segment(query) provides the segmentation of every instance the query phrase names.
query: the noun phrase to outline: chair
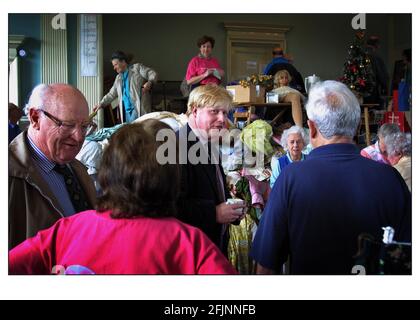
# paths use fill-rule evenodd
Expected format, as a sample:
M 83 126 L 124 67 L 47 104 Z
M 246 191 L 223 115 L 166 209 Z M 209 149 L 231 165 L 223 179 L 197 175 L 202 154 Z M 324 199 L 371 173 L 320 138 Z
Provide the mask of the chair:
M 412 252 L 411 243 L 391 241 L 387 243 L 376 238 L 370 234 L 363 233 L 358 236 L 357 245 L 358 250 L 356 254 L 353 258 L 354 266 L 352 272 L 354 274 L 379 275 L 412 275 Z
M 112 125 L 113 126 L 115 126 L 117 124 L 113 113 L 112 105 L 108 105 L 109 113 Z
M 157 111 L 170 111 L 176 113 L 183 113 L 187 111 L 187 106 L 188 96 L 189 92 L 185 92 L 185 90 L 189 91 L 189 86 L 186 85 L 186 82 L 165 80 L 160 80 L 154 85 L 152 93 L 152 110 Z
M 251 121 L 251 115 L 252 113 L 251 108 L 246 108 L 246 110 L 244 111 L 235 111 L 233 114 L 234 121 L 234 125 L 237 126 L 238 120 L 241 119 L 245 119 L 246 121 L 246 125 L 249 125 Z
M 120 119 L 119 114 L 119 109 L 117 106 L 114 110 L 112 107 L 112 104 L 109 104 L 103 107 L 104 127 L 112 127 L 121 122 L 118 120 Z

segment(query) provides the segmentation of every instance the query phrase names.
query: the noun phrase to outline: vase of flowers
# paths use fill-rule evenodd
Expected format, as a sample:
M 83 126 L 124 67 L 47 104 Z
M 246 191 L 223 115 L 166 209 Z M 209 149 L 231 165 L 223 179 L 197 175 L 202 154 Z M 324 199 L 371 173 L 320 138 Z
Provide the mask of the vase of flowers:
M 239 84 L 243 87 L 247 88 L 245 87 L 255 86 L 256 90 L 256 95 L 257 103 L 264 103 L 265 101 L 265 93 L 266 91 L 270 91 L 273 87 L 273 77 L 270 75 L 258 75 L 254 74 L 254 75 L 249 76 L 245 79 L 239 81 Z
M 258 75 L 254 74 L 244 79 L 239 81 L 239 84 L 244 87 L 249 87 L 247 86 L 253 85 L 257 86 L 258 85 L 266 89 L 267 90 L 271 89 L 273 86 L 273 77 L 270 75 Z

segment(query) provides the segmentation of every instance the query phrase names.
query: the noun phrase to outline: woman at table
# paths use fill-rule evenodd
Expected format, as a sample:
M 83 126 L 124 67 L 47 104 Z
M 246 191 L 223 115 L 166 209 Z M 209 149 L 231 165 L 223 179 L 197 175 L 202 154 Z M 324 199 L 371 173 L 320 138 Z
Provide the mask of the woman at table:
M 224 70 L 220 66 L 219 62 L 216 58 L 212 57 L 212 53 L 214 46 L 215 42 L 214 38 L 206 35 L 197 40 L 197 45 L 199 49 L 199 54 L 191 59 L 190 63 L 189 61 L 187 72 L 185 77 L 188 85 L 192 85 L 192 89 L 193 88 L 199 85 L 203 85 L 213 83 L 219 86 L 224 76 Z
M 308 137 L 305 131 L 302 127 L 296 126 L 292 126 L 292 127 L 284 131 L 281 138 L 281 143 L 282 147 L 286 150 L 286 154 L 277 159 L 274 156 L 271 162 L 272 174 L 270 178 L 270 187 L 273 188 L 275 182 L 278 177 L 283 169 L 288 165 L 293 162 L 301 161 L 305 160 L 306 156 L 302 151 L 308 143 Z
M 287 70 L 280 70 L 275 74 L 274 79 L 274 88 L 273 92 L 279 95 L 279 102 L 290 102 L 292 106 L 292 117 L 295 124 L 300 127 L 303 127 L 303 122 L 302 107 L 301 100 L 304 100 L 305 98 L 300 92 L 288 86 L 292 78 Z

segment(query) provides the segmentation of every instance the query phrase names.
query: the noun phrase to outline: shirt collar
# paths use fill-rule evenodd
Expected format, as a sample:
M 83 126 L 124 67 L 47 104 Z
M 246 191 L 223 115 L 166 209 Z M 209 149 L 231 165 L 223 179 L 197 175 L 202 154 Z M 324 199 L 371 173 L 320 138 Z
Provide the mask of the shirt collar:
M 45 155 L 36 145 L 31 139 L 29 136 L 27 136 L 30 150 L 31 150 L 31 154 L 34 161 L 38 164 L 41 169 L 47 173 L 51 172 L 54 168 L 56 164 L 56 163 L 48 159 Z
M 331 144 L 320 146 L 316 148 L 314 148 L 308 156 L 308 159 L 311 158 L 327 155 L 338 154 L 356 154 L 354 155 L 360 154 L 360 152 L 357 147 L 353 144 L 349 143 L 334 143 L 336 144 Z

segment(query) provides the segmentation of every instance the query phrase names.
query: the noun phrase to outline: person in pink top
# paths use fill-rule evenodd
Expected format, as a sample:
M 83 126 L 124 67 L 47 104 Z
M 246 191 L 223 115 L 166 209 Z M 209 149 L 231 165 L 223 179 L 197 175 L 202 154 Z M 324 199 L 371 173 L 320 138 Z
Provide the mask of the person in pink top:
M 375 144 L 366 147 L 360 151 L 362 156 L 375 161 L 386 164 L 390 164 L 387 153 L 385 142 L 384 142 L 387 137 L 393 134 L 400 132 L 400 130 L 397 124 L 385 123 L 379 129 L 377 135 L 378 139 Z
M 63 218 L 50 228 L 39 232 L 36 236 L 27 240 L 9 252 L 9 274 L 49 274 L 53 273 L 78 274 L 236 274 L 236 271 L 220 251 L 202 231 L 175 218 L 180 181 L 180 172 L 177 164 L 159 164 L 158 148 L 165 143 L 175 143 L 175 133 L 165 123 L 155 120 L 147 120 L 139 124 L 126 124 L 111 137 L 109 145 L 105 150 L 98 176 L 103 193 L 97 201 L 96 210 L 88 210 L 67 218 Z M 166 130 L 169 138 L 166 142 L 156 141 L 157 133 L 161 130 Z
M 188 65 L 187 72 L 185 78 L 188 85 L 192 85 L 194 87 L 199 85 L 203 85 L 213 83 L 217 85 L 221 83 L 224 76 L 224 70 L 220 66 L 219 62 L 216 58 L 212 57 L 212 51 L 214 47 L 215 42 L 214 38 L 206 35 L 197 40 L 197 44 L 200 51 L 198 55 L 191 59 Z

